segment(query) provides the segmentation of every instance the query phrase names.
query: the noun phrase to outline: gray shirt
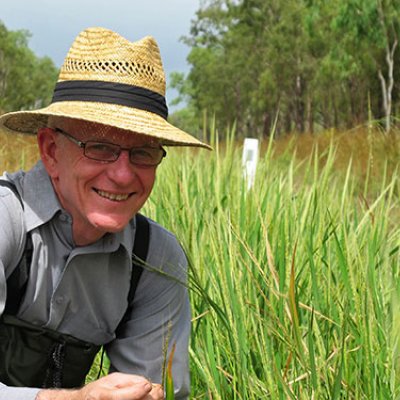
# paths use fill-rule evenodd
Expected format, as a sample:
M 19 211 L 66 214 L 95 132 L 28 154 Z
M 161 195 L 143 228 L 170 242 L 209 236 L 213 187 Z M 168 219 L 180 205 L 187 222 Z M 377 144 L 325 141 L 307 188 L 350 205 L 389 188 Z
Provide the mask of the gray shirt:
M 167 340 L 170 345 L 177 343 L 174 358 L 174 381 L 177 399 L 186 399 L 189 393 L 188 343 L 190 331 L 190 308 L 186 284 L 187 260 L 175 236 L 150 219 L 150 238 L 147 262 L 151 268 L 143 271 L 135 296 L 130 317 L 117 337 L 114 331 L 126 310 L 131 271 L 131 260 L 135 231 L 134 219 L 123 231 L 113 234 L 107 234 L 98 241 L 88 246 L 76 247 L 73 242 L 71 217 L 59 204 L 50 180 L 40 161 L 33 169 L 26 173 L 22 171 L 12 174 L 5 174 L 2 178 L 13 181 L 22 197 L 24 205 L 24 210 L 15 195 L 7 188 L 0 187 L 0 316 L 3 312 L 6 298 L 6 280 L 17 264 L 24 250 L 26 232 L 31 232 L 34 248 L 30 277 L 25 296 L 17 316 L 26 321 L 97 344 L 108 343 L 107 352 L 114 370 L 146 376 L 154 382 L 161 382 L 164 351 Z M 35 398 L 38 389 L 13 388 L 0 384 L 0 400 L 30 400 Z

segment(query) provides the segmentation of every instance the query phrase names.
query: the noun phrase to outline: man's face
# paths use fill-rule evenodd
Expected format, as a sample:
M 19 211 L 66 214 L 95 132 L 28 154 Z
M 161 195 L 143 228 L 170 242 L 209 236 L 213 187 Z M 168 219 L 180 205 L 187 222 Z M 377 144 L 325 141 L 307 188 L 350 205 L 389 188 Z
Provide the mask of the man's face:
M 122 230 L 143 205 L 150 195 L 155 179 L 156 167 L 139 167 L 130 163 L 128 151 L 122 151 L 118 159 L 113 162 L 103 162 L 90 159 L 84 155 L 83 149 L 63 135 L 46 128 L 39 132 L 39 143 L 44 163 L 48 171 L 61 204 L 71 215 L 73 219 L 73 233 L 75 244 L 86 244 L 96 240 L 108 232 L 116 232 Z M 117 144 L 124 148 L 155 144 L 151 138 L 141 135 L 137 135 L 118 129 L 97 124 L 71 120 L 60 120 L 54 125 L 82 142 L 90 140 Z M 43 157 L 43 153 L 49 153 L 53 162 L 48 165 Z M 51 141 L 50 146 L 41 145 L 41 141 Z M 40 140 L 40 135 L 45 136 Z

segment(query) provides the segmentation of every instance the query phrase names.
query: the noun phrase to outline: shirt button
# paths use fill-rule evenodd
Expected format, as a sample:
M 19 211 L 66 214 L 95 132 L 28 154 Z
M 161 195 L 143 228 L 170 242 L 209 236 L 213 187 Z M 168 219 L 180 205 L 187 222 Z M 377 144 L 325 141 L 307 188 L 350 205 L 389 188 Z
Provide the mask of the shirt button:
M 62 304 L 64 301 L 64 296 L 58 296 L 55 301 L 56 301 L 57 304 Z

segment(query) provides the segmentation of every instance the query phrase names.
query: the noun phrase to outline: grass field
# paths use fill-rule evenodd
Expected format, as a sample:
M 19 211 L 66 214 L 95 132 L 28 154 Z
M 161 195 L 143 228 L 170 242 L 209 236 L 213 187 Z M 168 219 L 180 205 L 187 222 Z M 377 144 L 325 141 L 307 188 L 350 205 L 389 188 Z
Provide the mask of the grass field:
M 360 130 L 341 134 L 328 132 L 318 136 L 287 137 L 263 145 L 254 188 L 247 193 L 241 166 L 241 145 L 230 141 L 221 145 L 211 136 L 214 151 L 183 149 L 171 149 L 159 170 L 156 187 L 144 212 L 176 233 L 188 255 L 191 267 L 190 281 L 193 322 L 190 353 L 193 399 L 400 399 L 400 254 L 400 212 L 398 170 L 400 135 L 385 136 L 378 132 Z M 30 164 L 36 156 L 28 151 L 22 154 L 22 144 L 5 144 L 0 153 L 0 169 L 13 169 Z

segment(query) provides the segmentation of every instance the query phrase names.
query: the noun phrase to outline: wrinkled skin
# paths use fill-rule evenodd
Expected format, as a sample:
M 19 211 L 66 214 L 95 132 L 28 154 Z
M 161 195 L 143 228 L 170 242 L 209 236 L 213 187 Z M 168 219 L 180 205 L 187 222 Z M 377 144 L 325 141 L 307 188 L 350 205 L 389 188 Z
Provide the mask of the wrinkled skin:
M 47 390 L 43 390 L 38 393 L 36 400 L 160 400 L 164 399 L 164 393 L 161 385 L 153 385 L 144 378 L 139 376 L 119 373 L 113 373 L 87 385 L 80 389 L 76 390 L 51 389 Z
M 76 245 L 87 245 L 97 240 L 108 232 L 117 232 L 122 230 L 148 199 L 154 184 L 156 173 L 156 167 L 139 167 L 130 163 L 128 152 L 123 150 L 117 161 L 108 163 L 92 160 L 84 156 L 83 149 L 64 136 L 49 128 L 41 128 L 38 133 L 38 141 L 41 157 L 45 167 L 52 181 L 56 193 L 63 208 L 69 212 L 73 221 L 73 238 Z M 80 141 L 94 140 L 115 143 L 127 148 L 153 143 L 153 139 L 142 135 L 133 134 L 123 130 L 92 123 L 87 123 L 75 120 L 60 120 L 53 123 L 56 127 L 63 129 Z

